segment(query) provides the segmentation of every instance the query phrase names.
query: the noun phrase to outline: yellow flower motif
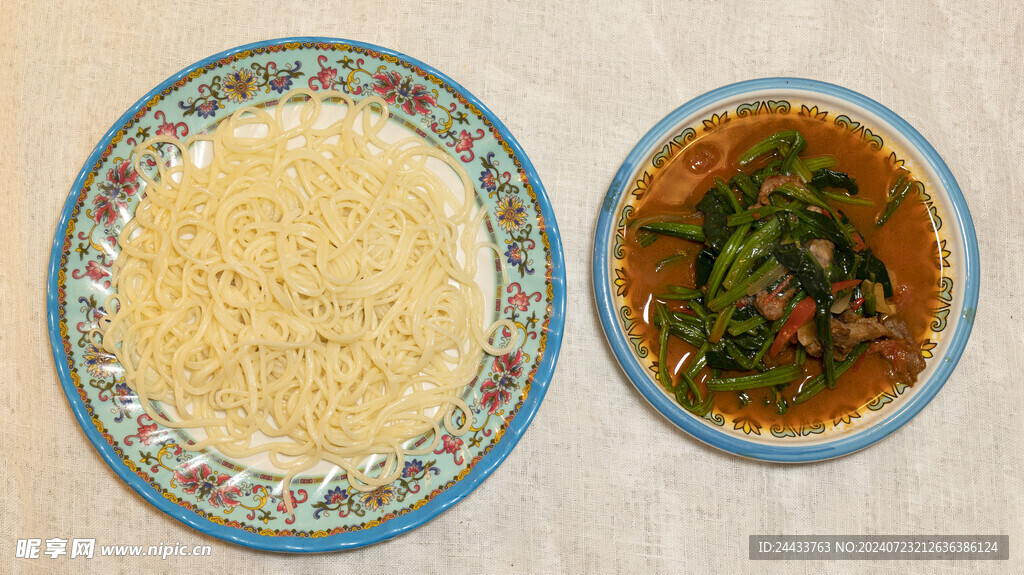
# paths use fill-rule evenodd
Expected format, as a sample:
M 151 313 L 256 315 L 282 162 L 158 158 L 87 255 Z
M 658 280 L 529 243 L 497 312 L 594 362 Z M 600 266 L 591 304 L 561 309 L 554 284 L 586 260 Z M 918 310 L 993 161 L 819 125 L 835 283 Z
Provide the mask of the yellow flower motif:
M 495 210 L 495 215 L 498 223 L 506 232 L 511 233 L 519 229 L 525 222 L 527 218 L 526 209 L 521 199 L 512 195 L 507 195 L 500 199 Z
M 937 342 L 934 342 L 929 339 L 925 339 L 921 345 L 921 353 L 924 358 L 929 359 L 933 357 L 932 350 L 937 346 Z
M 703 121 L 704 129 L 706 131 L 710 131 L 721 126 L 729 121 L 728 112 L 724 112 L 720 117 L 718 114 L 713 114 L 711 118 Z
M 242 102 L 253 98 L 257 93 L 256 79 L 253 73 L 246 69 L 231 71 L 223 81 L 223 88 L 227 93 L 228 99 L 238 102 Z
M 630 281 L 624 268 L 615 268 L 616 279 L 613 282 L 616 287 L 616 294 L 621 297 L 626 296 L 629 288 Z
M 749 435 L 752 433 L 756 435 L 760 435 L 760 425 L 753 421 L 746 419 L 738 419 L 734 421 L 734 429 L 738 430 L 742 429 L 745 435 Z
M 941 261 L 942 267 L 951 267 L 948 259 L 951 255 L 951 251 L 947 249 L 947 240 L 943 239 L 940 243 L 940 251 Z
M 856 411 L 842 415 L 833 421 L 833 426 L 837 427 L 842 424 L 846 424 L 849 425 L 853 420 L 861 417 L 860 413 Z
M 102 351 L 94 345 L 90 344 L 85 349 L 83 353 L 85 366 L 87 371 L 94 376 L 100 378 L 105 378 L 119 370 L 116 357 L 112 354 Z
M 893 167 L 898 168 L 903 168 L 905 164 L 905 160 L 898 158 L 895 152 L 890 152 L 889 157 L 889 161 Z
M 382 509 L 394 499 L 397 493 L 393 486 L 389 485 L 384 485 L 362 495 L 362 504 L 369 509 L 374 511 Z
M 645 171 L 642 177 L 636 181 L 636 187 L 631 191 L 632 195 L 639 199 L 645 194 L 651 184 L 652 178 L 651 174 L 649 172 Z
M 818 120 L 825 120 L 828 114 L 828 111 L 819 111 L 816 105 L 810 108 L 805 105 L 801 105 L 800 115 L 806 116 Z

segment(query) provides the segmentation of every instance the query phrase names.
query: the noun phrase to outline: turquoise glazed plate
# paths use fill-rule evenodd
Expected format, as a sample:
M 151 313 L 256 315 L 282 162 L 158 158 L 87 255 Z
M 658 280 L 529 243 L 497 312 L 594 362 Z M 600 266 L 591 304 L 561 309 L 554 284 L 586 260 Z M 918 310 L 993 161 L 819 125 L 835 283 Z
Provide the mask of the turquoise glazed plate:
M 241 545 L 276 551 L 313 552 L 352 548 L 378 542 L 420 526 L 468 495 L 504 460 L 525 431 L 544 397 L 560 348 L 566 299 L 563 254 L 552 208 L 532 164 L 504 125 L 476 98 L 439 71 L 399 53 L 363 43 L 323 38 L 294 38 L 256 43 L 226 51 L 187 67 L 146 94 L 111 127 L 89 157 L 73 185 L 57 226 L 49 266 L 47 306 L 51 345 L 59 377 L 75 416 L 102 457 L 131 488 L 160 510 L 205 533 Z M 476 184 L 477 202 L 487 211 L 486 232 L 500 249 L 482 282 L 493 299 L 491 315 L 514 323 L 520 348 L 502 357 L 482 357 L 479 375 L 464 393 L 473 413 L 471 431 L 457 437 L 445 434 L 434 452 L 408 459 L 399 480 L 366 493 L 355 491 L 335 471 L 312 469 L 283 488 L 283 475 L 272 469 L 228 459 L 213 451 L 183 451 L 186 434 L 158 426 L 142 411 L 116 359 L 93 346 L 88 334 L 104 315 L 119 232 L 146 190 L 127 159 L 135 145 L 157 134 L 187 135 L 210 129 L 239 106 L 274 103 L 283 94 L 296 87 L 340 90 L 357 99 L 376 94 L 391 103 L 393 122 L 458 160 Z M 502 262 L 508 271 L 507 280 L 495 271 Z M 289 514 L 284 497 L 290 497 L 295 511 Z
M 614 177 L 602 206 L 594 244 L 592 281 L 603 329 L 616 357 L 630 381 L 659 412 L 683 430 L 707 444 L 741 456 L 777 462 L 804 462 L 838 457 L 860 450 L 886 437 L 914 417 L 942 388 L 961 356 L 972 327 L 979 291 L 979 261 L 977 241 L 968 206 L 951 172 L 930 144 L 908 123 L 879 103 L 848 89 L 818 81 L 790 78 L 770 78 L 742 82 L 717 89 L 680 106 L 651 129 L 637 144 Z M 928 331 L 919 342 L 927 364 L 914 387 L 894 383 L 865 404 L 837 417 L 796 425 L 762 425 L 738 412 L 732 415 L 720 412 L 717 407 L 701 418 L 685 410 L 656 382 L 657 356 L 639 328 L 640 319 L 627 303 L 631 280 L 625 266 L 625 229 L 639 200 L 665 165 L 701 136 L 737 118 L 761 114 L 803 116 L 811 120 L 832 123 L 854 134 L 893 164 L 908 169 L 925 185 L 925 191 L 912 201 L 923 202 L 936 232 L 939 270 Z

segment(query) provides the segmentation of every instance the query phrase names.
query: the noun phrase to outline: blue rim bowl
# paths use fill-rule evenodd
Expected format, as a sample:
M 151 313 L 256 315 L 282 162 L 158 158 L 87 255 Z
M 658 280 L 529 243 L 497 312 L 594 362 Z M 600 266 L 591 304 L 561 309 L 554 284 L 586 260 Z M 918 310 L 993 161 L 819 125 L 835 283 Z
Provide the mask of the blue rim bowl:
M 978 244 L 970 212 L 959 186 L 941 157 L 917 130 L 891 110 L 868 97 L 843 87 L 815 80 L 795 78 L 763 78 L 735 83 L 708 92 L 680 106 L 655 125 L 634 147 L 614 177 L 602 204 L 595 236 L 592 264 L 592 282 L 602 328 L 617 360 L 630 381 L 649 403 L 675 425 L 700 441 L 729 453 L 764 461 L 799 463 L 836 458 L 866 448 L 894 432 L 915 416 L 941 389 L 954 369 L 967 343 L 972 327 L 978 299 L 980 278 Z M 940 353 L 928 362 L 927 379 L 914 385 L 911 393 L 898 399 L 896 405 L 870 424 L 841 433 L 823 434 L 809 441 L 789 442 L 773 438 L 747 437 L 718 428 L 681 408 L 656 382 L 637 357 L 617 316 L 614 298 L 611 252 L 620 210 L 635 181 L 652 159 L 670 143 L 673 135 L 715 113 L 734 109 L 737 102 L 771 102 L 787 98 L 822 101 L 870 121 L 871 130 L 891 137 L 902 145 L 907 156 L 923 168 L 932 183 L 932 193 L 954 229 L 950 237 L 959 289 L 950 307 L 948 316 L 953 335 L 947 336 Z

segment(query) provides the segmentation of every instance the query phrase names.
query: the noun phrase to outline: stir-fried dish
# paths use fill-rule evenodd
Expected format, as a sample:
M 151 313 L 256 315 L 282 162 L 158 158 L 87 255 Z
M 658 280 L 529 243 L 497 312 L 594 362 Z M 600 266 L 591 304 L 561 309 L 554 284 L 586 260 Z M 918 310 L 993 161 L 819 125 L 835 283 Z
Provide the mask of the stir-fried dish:
M 667 212 L 662 204 L 653 214 L 641 210 L 628 226 L 633 241 L 631 258 L 648 277 L 637 292 L 657 357 L 657 379 L 685 409 L 702 416 L 716 404 L 730 411 L 754 405 L 777 416 L 853 386 L 863 388 L 847 394 L 846 402 L 869 399 L 881 383 L 913 384 L 926 365 L 918 339 L 928 312 L 918 302 L 934 284 L 937 266 L 933 262 L 924 278 L 914 278 L 915 268 L 881 258 L 874 242 L 885 237 L 880 232 L 894 218 L 928 219 L 926 210 L 901 206 L 918 202 L 923 185 L 902 167 L 893 165 L 884 187 L 878 185 L 879 174 L 872 174 L 872 194 L 844 167 L 842 154 L 808 155 L 809 139 L 830 135 L 782 128 L 725 156 L 714 142 L 693 146 L 684 155 L 685 171 L 703 176 L 704 188 L 689 191 L 698 201 Z M 934 234 L 920 242 L 918 259 L 937 261 Z M 862 370 L 857 377 L 842 377 L 853 370 L 860 371 L 869 357 L 874 371 Z M 900 236 L 907 249 L 915 249 L 915 241 Z M 656 257 L 641 255 L 662 243 Z M 859 214 L 856 223 L 847 212 Z

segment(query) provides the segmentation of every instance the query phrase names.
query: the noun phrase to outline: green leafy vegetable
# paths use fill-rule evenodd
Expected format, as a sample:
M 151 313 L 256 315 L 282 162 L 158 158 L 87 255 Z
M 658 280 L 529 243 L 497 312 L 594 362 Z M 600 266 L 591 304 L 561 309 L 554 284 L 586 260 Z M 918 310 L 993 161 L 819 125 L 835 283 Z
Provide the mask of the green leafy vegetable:
M 828 188 L 841 188 L 846 190 L 849 195 L 857 195 L 858 191 L 858 187 L 854 179 L 850 178 L 846 173 L 836 171 L 829 169 L 820 169 L 815 172 L 809 184 L 820 190 Z
M 759 188 L 765 180 L 770 177 L 781 174 L 781 160 L 775 160 L 766 164 L 765 166 L 751 174 L 751 179 Z
M 797 137 L 801 137 L 797 131 L 793 130 L 778 132 L 767 137 L 753 146 L 741 155 L 738 162 L 741 166 L 745 166 L 757 158 L 769 152 L 777 150 L 780 144 L 788 143 L 791 144 Z
M 640 230 L 660 234 L 673 236 L 700 242 L 703 242 L 705 238 L 703 230 L 701 226 L 690 224 L 685 224 L 674 222 L 653 222 L 642 226 L 641 225 Z
M 915 192 L 920 193 L 924 193 L 924 186 L 921 182 L 909 179 L 905 176 L 901 176 L 890 191 L 887 198 L 887 203 L 883 211 L 876 220 L 876 226 L 882 226 L 892 216 L 895 211 L 911 193 Z
M 871 207 L 875 204 L 870 200 L 851 197 L 843 194 L 839 194 L 821 190 L 819 192 L 825 199 L 840 203 L 859 206 Z
M 695 283 L 698 287 L 707 285 L 708 280 L 715 263 L 716 253 L 708 249 L 703 249 L 698 255 L 695 271 Z
M 759 188 L 748 175 L 740 171 L 733 177 L 733 182 L 741 191 L 749 204 L 755 203 L 759 192 Z
M 660 272 L 664 268 L 681 261 L 689 254 L 684 250 L 679 250 L 673 254 L 664 258 L 657 263 L 655 267 L 655 272 Z
M 732 264 L 742 246 L 751 227 L 751 224 L 745 224 L 736 229 L 728 240 L 715 261 L 708 282 L 707 294 L 711 299 L 716 295 L 727 270 Z
M 885 264 L 865 245 L 864 238 L 838 206 L 872 206 L 872 201 L 857 196 L 859 189 L 854 177 L 838 168 L 834 156 L 805 157 L 808 143 L 799 132 L 790 130 L 773 133 L 744 152 L 739 169 L 728 179 L 716 176 L 696 207 L 704 218 L 700 225 L 689 223 L 690 214 L 659 216 L 636 222 L 636 239 L 642 246 L 665 234 L 704 244 L 696 257 L 693 288 L 669 265 L 686 259 L 686 250 L 658 259 L 656 269 L 666 279 L 652 306 L 652 322 L 658 330 L 657 380 L 683 408 L 699 416 L 709 412 L 716 393 L 737 393 L 742 407 L 754 398 L 780 414 L 830 387 L 865 353 L 869 343 L 861 343 L 845 358 L 836 359 L 836 348 L 847 349 L 849 330 L 833 332 L 833 322 L 851 322 L 850 318 L 834 319 L 832 309 L 837 297 L 841 302 L 834 315 L 853 311 L 858 317 L 873 318 L 879 310 L 892 310 L 879 298 L 893 296 L 892 284 Z M 889 191 L 888 200 L 876 223 L 883 225 L 909 195 L 924 188 L 914 180 L 902 176 Z M 821 374 L 798 386 L 791 384 L 804 378 L 804 366 L 812 361 L 810 344 L 801 329 L 812 321 L 817 338 L 812 351 L 816 359 L 820 343 Z M 681 369 L 670 369 L 667 349 L 675 337 L 696 349 Z M 782 174 L 797 176 L 773 187 L 765 200 L 760 191 L 768 178 Z M 808 246 L 831 250 L 825 268 Z
M 735 213 L 731 204 L 717 189 L 713 187 L 697 205 L 697 209 L 704 213 L 705 219 L 702 227 L 705 238 L 705 244 L 716 253 L 721 251 L 733 232 L 726 224 L 727 217 Z
M 804 372 L 799 366 L 791 365 L 776 367 L 760 373 L 744 376 L 728 378 L 713 378 L 708 381 L 708 388 L 714 391 L 731 391 L 744 390 L 777 385 L 783 383 L 788 383 L 798 378 Z
M 753 233 L 749 235 L 737 253 L 732 265 L 723 282 L 726 289 L 730 289 L 746 275 L 758 260 L 770 253 L 781 236 L 782 230 L 781 222 L 775 217 L 766 221 Z
M 807 142 L 799 132 L 797 132 L 792 143 L 787 147 L 782 148 L 784 156 L 781 166 L 781 172 L 788 175 L 795 174 L 800 176 L 803 181 L 808 181 L 812 178 L 803 164 L 798 165 L 799 159 L 799 154 L 807 147 Z
M 662 292 L 656 295 L 656 297 L 666 300 L 692 300 L 702 298 L 704 295 L 702 291 L 682 286 L 670 285 Z
M 885 297 L 892 297 L 894 293 L 887 269 L 884 263 L 872 253 L 871 249 L 867 248 L 863 252 L 859 254 L 860 261 L 857 266 L 858 273 L 855 277 L 883 285 Z
M 797 222 L 793 222 L 791 230 L 795 237 L 804 242 L 819 238 L 828 240 L 841 247 L 852 249 L 852 242 L 848 234 L 844 234 L 840 223 L 827 215 L 805 209 L 795 212 Z

